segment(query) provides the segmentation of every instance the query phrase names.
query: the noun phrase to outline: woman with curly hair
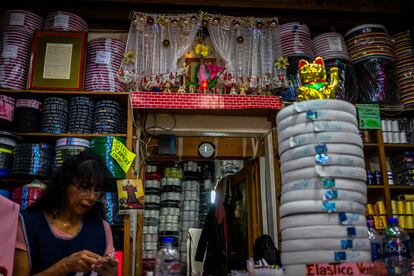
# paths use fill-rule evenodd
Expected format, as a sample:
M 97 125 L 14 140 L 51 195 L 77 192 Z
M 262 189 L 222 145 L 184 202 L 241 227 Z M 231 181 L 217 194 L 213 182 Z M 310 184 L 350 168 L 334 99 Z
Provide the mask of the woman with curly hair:
M 21 213 L 17 235 L 13 275 L 73 275 L 78 272 L 89 272 L 94 271 L 101 275 L 116 275 L 118 263 L 112 255 L 114 251 L 111 230 L 108 223 L 102 219 L 103 215 L 102 204 L 98 201 L 104 191 L 114 184 L 112 177 L 106 166 L 97 157 L 85 152 L 65 159 L 63 164 L 56 172 L 43 195 L 37 202 Z

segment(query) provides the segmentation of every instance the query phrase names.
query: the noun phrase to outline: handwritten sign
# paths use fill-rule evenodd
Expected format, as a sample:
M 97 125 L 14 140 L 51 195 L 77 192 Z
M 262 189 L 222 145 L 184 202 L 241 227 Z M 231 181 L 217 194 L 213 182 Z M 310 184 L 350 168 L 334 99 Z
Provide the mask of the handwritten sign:
M 381 124 L 379 106 L 375 104 L 357 104 L 356 106 L 358 113 L 358 119 L 359 129 L 381 129 Z
M 110 152 L 111 157 L 115 159 L 120 166 L 125 172 L 126 173 L 129 169 L 132 163 L 135 158 L 136 154 L 128 150 L 124 144 L 114 137 L 112 142 L 112 146 L 111 153 Z
M 358 275 L 362 276 L 367 275 L 379 275 L 383 276 L 387 275 L 384 264 L 380 262 L 354 262 L 350 263 L 339 263 L 317 264 L 306 264 L 306 271 L 305 275 L 310 276 L 329 275 L 333 276 L 348 275 Z

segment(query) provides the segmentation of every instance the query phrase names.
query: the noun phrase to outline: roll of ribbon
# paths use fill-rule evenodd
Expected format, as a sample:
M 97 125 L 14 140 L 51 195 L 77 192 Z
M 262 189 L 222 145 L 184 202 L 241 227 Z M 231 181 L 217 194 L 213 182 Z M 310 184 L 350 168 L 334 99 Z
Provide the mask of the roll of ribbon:
M 341 250 L 337 251 L 327 250 L 311 250 L 313 251 L 292 252 L 282 253 L 281 256 L 282 263 L 288 265 L 310 263 L 308 264 L 319 263 L 347 262 L 366 262 L 371 261 L 371 255 L 370 250 L 363 251 Z M 293 275 L 292 273 L 288 275 Z
M 316 190 L 318 189 L 310 190 L 303 190 L 295 191 L 283 192 L 281 196 L 281 204 L 282 204 L 294 201 L 303 200 L 323 200 L 328 201 L 332 200 L 334 201 L 338 200 L 347 201 L 354 201 L 363 204 L 367 204 L 367 198 L 366 194 L 357 192 L 330 188 L 331 189 L 324 189 Z
M 334 200 L 332 201 L 314 200 L 299 200 L 295 201 L 291 201 L 281 205 L 280 210 L 280 217 L 297 214 L 312 213 L 332 213 L 345 212 L 361 214 L 361 215 L 365 214 L 365 206 L 366 205 L 351 201 Z
M 348 179 L 344 178 L 324 178 L 318 177 L 316 178 L 301 178 L 288 183 L 284 183 L 282 187 L 283 192 L 295 191 L 313 189 L 326 189 L 333 188 L 347 190 L 356 191 L 360 193 L 366 194 L 367 192 L 366 181 Z
M 356 117 L 356 111 L 355 107 L 351 104 L 347 102 L 339 100 L 308 100 L 310 101 L 296 102 L 289 106 L 283 109 L 278 113 L 276 118 L 278 123 L 289 116 L 304 112 L 310 111 L 323 110 L 337 110 L 350 113 Z
M 364 154 L 362 147 L 350 144 L 336 143 L 332 144 L 328 143 L 326 144 L 311 144 L 305 145 L 290 149 L 284 152 L 280 157 L 280 161 L 282 164 L 291 160 L 301 158 L 312 156 L 316 156 L 316 155 L 321 153 L 321 149 L 326 154 L 347 154 L 363 158 Z
M 334 238 L 329 238 L 327 239 L 321 238 L 317 239 L 301 239 L 282 241 L 281 245 L 283 249 L 283 252 L 291 252 L 312 251 L 316 248 L 319 250 L 335 250 L 333 251 L 348 250 L 346 249 L 353 250 L 370 251 L 370 240 L 367 238 L 364 239 L 360 238 L 340 238 L 342 239 Z
M 349 237 L 358 238 L 368 238 L 368 232 L 366 226 L 342 226 L 334 225 L 336 226 L 328 225 L 322 225 L 318 226 L 311 226 L 297 227 L 285 229 L 281 231 L 282 240 L 302 239 L 321 238 L 345 238 Z
M 330 226 L 347 226 L 345 225 L 354 226 L 366 226 L 366 219 L 365 215 L 358 214 L 352 213 L 347 213 L 342 213 L 320 214 L 303 214 L 295 215 L 284 217 L 280 219 L 280 226 L 281 230 L 289 228 L 311 226 Z
M 282 185 L 296 180 L 310 178 L 347 178 L 351 180 L 355 180 L 359 181 L 366 182 L 366 173 L 365 169 L 360 167 L 344 166 L 322 166 L 318 165 L 313 167 L 304 168 L 300 170 L 296 170 L 287 172 L 282 175 Z

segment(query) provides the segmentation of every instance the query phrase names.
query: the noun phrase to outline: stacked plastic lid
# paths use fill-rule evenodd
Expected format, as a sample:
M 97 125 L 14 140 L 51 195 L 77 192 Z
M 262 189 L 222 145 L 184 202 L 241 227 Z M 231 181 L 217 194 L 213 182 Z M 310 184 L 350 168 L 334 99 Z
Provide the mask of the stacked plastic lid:
M 357 88 L 355 76 L 352 71 L 345 41 L 341 34 L 334 32 L 329 32 L 318 35 L 312 39 L 315 56 L 320 56 L 324 58 L 327 77 L 327 82 L 330 83 L 330 67 L 336 67 L 339 71 L 339 87 L 335 93 L 334 98 L 343 100 L 354 101 L 357 99 Z
M 296 103 L 280 111 L 277 116 L 278 133 L 281 168 L 282 189 L 280 213 L 281 221 L 281 235 L 283 252 L 281 256 L 282 265 L 286 268 L 287 275 L 305 275 L 305 263 L 356 262 L 370 261 L 370 245 L 365 217 L 366 191 L 366 175 L 362 142 L 358 132 L 355 107 L 348 102 L 336 100 L 313 100 Z
M 6 131 L 11 130 L 12 126 L 13 117 L 15 105 L 15 100 L 13 97 L 6 95 L 0 95 L 0 130 L 4 130 Z
M 67 132 L 68 117 L 69 107 L 69 103 L 66 99 L 58 97 L 46 97 L 43 102 L 43 111 L 42 115 L 43 115 L 41 128 L 42 132 L 58 134 Z
M 307 25 L 297 22 L 292 22 L 290 23 L 282 24 L 279 28 L 282 51 L 284 56 L 288 57 L 289 65 L 286 71 L 288 80 L 290 84 L 289 88 L 282 91 L 281 95 L 284 100 L 290 101 L 295 100 L 297 90 L 301 85 L 298 72 L 298 63 L 300 59 L 304 59 L 311 60 L 314 56 L 310 30 Z
M 70 99 L 69 110 L 69 117 L 68 132 L 73 133 L 77 133 L 88 134 L 93 132 L 95 106 L 95 104 L 93 99 L 89 97 L 84 96 L 77 96 Z
M 163 237 L 173 237 L 175 240 L 175 245 L 178 245 L 181 227 L 180 222 L 180 217 L 181 213 L 180 208 L 182 200 L 182 194 L 181 196 L 182 186 L 182 170 L 178 167 L 165 167 L 163 171 L 163 177 L 161 180 L 161 193 L 160 202 L 161 204 L 159 222 L 159 240 Z
M 280 25 L 279 30 L 282 49 L 284 56 L 292 57 L 293 56 L 305 56 L 311 58 L 315 55 L 314 54 L 312 48 L 312 43 L 310 30 L 308 26 L 304 24 L 297 22 L 293 22 Z
M 158 171 L 158 167 L 154 165 L 147 165 L 146 169 L 144 185 L 145 193 L 145 207 L 144 216 L 143 239 L 143 262 L 144 272 L 149 272 L 155 270 L 155 261 L 158 248 L 158 230 L 160 214 L 160 203 L 161 181 L 161 175 Z
M 325 60 L 332 59 L 340 59 L 349 60 L 348 52 L 347 49 L 344 38 L 341 34 L 334 32 L 327 32 L 329 33 L 324 33 L 317 36 L 313 38 L 312 43 L 315 56 L 322 56 Z
M 67 138 L 63 138 L 59 139 L 56 141 L 55 150 L 55 156 L 54 165 L 56 168 L 61 167 L 65 159 L 70 156 L 76 155 L 83 151 L 88 149 L 90 147 L 90 143 L 89 140 L 79 138 L 69 137 Z
M 118 196 L 116 192 L 106 192 L 102 198 L 102 202 L 104 206 L 105 216 L 105 218 L 110 225 L 113 226 L 118 225 L 122 225 L 123 222 L 122 217 L 118 212 Z
M 364 60 L 368 58 L 384 58 L 392 60 L 395 60 L 395 56 L 393 43 L 391 38 L 386 29 L 383 25 L 373 24 L 364 24 L 353 28 L 346 33 L 345 36 L 346 43 L 351 61 L 355 63 Z
M 1 30 L 0 39 L 0 87 L 8 89 L 15 89 L 17 90 L 26 88 L 27 79 L 30 63 L 31 48 L 33 33 L 35 30 L 40 30 L 43 22 L 42 18 L 35 14 L 24 10 L 9 10 L 3 14 L 0 20 L 0 26 Z
M 106 136 L 102 137 L 97 137 L 90 141 L 90 152 L 95 155 L 101 158 L 102 161 L 104 162 L 114 178 L 117 179 L 121 179 L 125 178 L 125 173 L 122 168 L 118 165 L 117 161 L 112 158 L 110 154 L 112 149 L 112 145 L 113 139 L 117 139 L 124 144 L 126 143 L 125 138 L 121 137 Z
M 47 177 L 50 175 L 50 171 L 53 160 L 54 154 L 54 149 L 49 144 L 41 143 L 23 143 L 17 145 L 13 151 L 14 155 L 12 168 L 11 172 L 15 175 L 29 175 Z
M 119 129 L 119 133 L 127 133 L 127 109 L 121 107 L 120 110 L 120 120 Z
M 110 100 L 103 100 L 96 102 L 95 106 L 94 119 L 94 133 L 109 134 L 118 133 L 119 129 L 120 121 L 120 105 L 116 101 Z
M 46 188 L 46 185 L 41 182 L 36 183 L 24 185 L 23 187 L 20 187 L 13 189 L 11 198 L 15 202 L 20 205 L 21 210 L 25 209 L 31 205 L 38 199 L 39 199 L 44 192 Z
M 200 168 L 196 162 L 192 161 L 188 161 L 183 164 L 183 173 L 184 179 L 182 182 L 182 197 L 183 201 L 181 211 L 182 209 L 181 218 L 181 227 L 180 250 L 180 260 L 183 264 L 184 268 L 187 263 L 187 244 L 188 230 L 191 228 L 198 228 L 199 224 L 199 212 L 200 190 Z
M 88 32 L 88 26 L 85 20 L 78 16 L 74 14 L 68 12 L 62 11 L 57 11 L 49 14 L 46 18 L 44 23 L 43 30 L 50 31 L 54 31 L 58 32 L 59 31 L 82 32 Z
M 375 24 L 364 24 L 356 27 L 350 30 L 345 34 L 345 38 L 350 58 L 352 62 L 355 73 L 357 77 L 359 89 L 359 97 L 358 101 L 364 103 L 381 103 L 394 104 L 397 98 L 396 91 L 396 87 L 394 81 L 394 71 L 395 54 L 392 40 L 384 26 Z
M 14 130 L 17 132 L 39 132 L 41 128 L 42 116 L 42 103 L 40 99 L 37 95 L 28 93 L 22 93 L 16 101 L 14 113 L 13 124 Z
M 3 30 L 9 27 L 21 27 L 30 32 L 42 29 L 43 19 L 39 16 L 29 11 L 21 10 L 9 10 L 4 12 L 0 19 L 0 28 Z
M 117 75 L 123 58 L 126 44 L 122 41 L 110 38 L 99 38 L 88 41 L 87 66 L 85 84 L 85 91 L 100 91 L 123 92 L 126 88 L 125 84 L 117 79 Z
M 208 213 L 210 208 L 211 202 L 211 193 L 214 187 L 214 164 L 209 163 L 205 163 L 201 165 L 201 180 L 200 184 L 199 217 L 199 225 L 202 229 Z
M 18 142 L 22 141 L 21 140 L 20 138 L 9 132 L 0 131 L 0 177 L 9 177 L 11 174 L 11 170 L 13 158 L 13 151 Z
M 414 50 L 412 42 L 412 37 L 410 31 L 405 31 L 399 33 L 394 36 L 395 43 L 396 61 L 396 70 L 395 72 L 399 87 L 400 97 L 400 103 L 406 106 L 414 104 Z

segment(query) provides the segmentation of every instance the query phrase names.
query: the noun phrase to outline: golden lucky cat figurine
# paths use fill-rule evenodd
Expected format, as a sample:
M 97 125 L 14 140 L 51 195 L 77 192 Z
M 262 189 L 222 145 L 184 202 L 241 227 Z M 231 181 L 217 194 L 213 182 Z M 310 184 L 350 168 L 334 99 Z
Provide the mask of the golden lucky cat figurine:
M 299 61 L 299 72 L 301 81 L 303 85 L 298 88 L 296 95 L 296 101 L 302 101 L 316 99 L 330 99 L 334 98 L 335 93 L 339 86 L 338 67 L 330 67 L 330 81 L 329 85 L 326 81 L 326 71 L 324 62 L 322 57 L 318 57 L 311 63 L 307 63 L 309 62 L 303 59 Z

